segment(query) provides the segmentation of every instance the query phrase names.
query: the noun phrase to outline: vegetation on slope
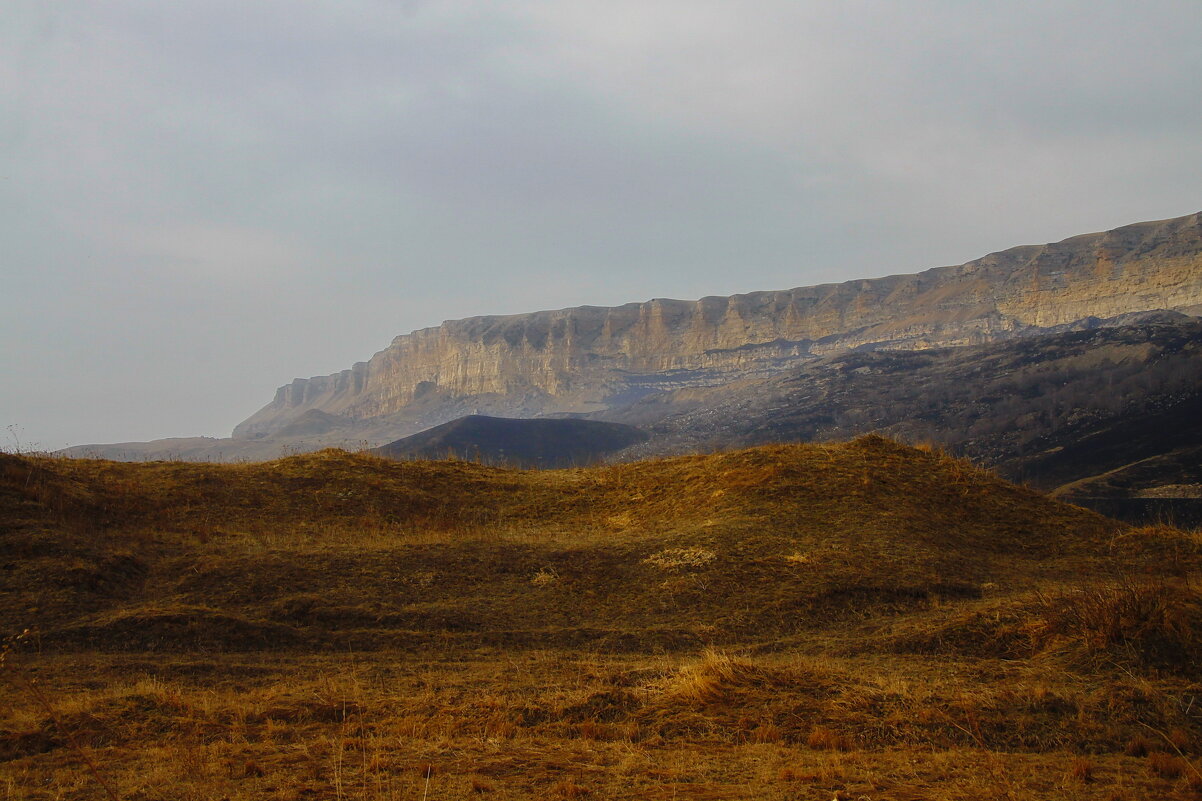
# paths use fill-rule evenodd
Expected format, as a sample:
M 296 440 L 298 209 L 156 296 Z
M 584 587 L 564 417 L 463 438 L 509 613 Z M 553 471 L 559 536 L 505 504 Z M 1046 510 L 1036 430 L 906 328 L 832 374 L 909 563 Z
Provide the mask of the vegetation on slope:
M 585 469 L 522 472 L 465 462 L 401 462 L 331 450 L 260 464 L 129 463 L 0 456 L 0 624 L 10 636 L 30 627 L 7 656 L 0 699 L 0 762 L 12 798 L 107 797 L 88 760 L 122 798 L 656 798 L 926 798 L 1055 796 L 1069 798 L 1193 797 L 1202 732 L 1192 700 L 1202 689 L 1202 606 L 1191 582 L 1200 558 L 1195 536 L 1168 529 L 1134 529 L 1003 481 L 961 460 L 872 436 L 840 445 L 793 445 Z

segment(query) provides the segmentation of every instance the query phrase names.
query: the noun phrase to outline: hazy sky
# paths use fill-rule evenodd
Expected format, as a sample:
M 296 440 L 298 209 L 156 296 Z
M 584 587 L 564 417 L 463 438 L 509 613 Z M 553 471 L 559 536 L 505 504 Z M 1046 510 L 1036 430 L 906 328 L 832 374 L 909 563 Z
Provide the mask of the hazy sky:
M 786 288 L 963 262 L 994 250 L 1202 210 L 1202 3 L 1198 0 L 985 2 L 898 0 L 510 0 L 506 2 L 297 0 L 0 0 L 0 424 L 40 447 L 228 432 L 294 377 L 329 373 L 366 359 L 400 333 L 458 317 Z

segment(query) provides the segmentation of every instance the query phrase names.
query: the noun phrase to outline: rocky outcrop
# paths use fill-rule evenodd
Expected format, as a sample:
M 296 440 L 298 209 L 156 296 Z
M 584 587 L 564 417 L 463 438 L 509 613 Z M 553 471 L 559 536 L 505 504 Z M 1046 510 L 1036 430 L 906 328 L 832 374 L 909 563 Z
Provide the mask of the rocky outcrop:
M 961 265 L 869 280 L 688 301 L 660 299 L 610 308 L 584 307 L 517 315 L 467 318 L 402 335 L 368 361 L 333 375 L 296 380 L 278 390 L 274 400 L 235 429 L 235 438 L 251 438 L 276 433 L 293 424 L 330 426 L 388 419 L 396 436 L 473 411 L 517 415 L 596 411 L 652 391 L 692 385 L 710 385 L 785 369 L 802 359 L 858 348 L 919 349 L 994 341 L 1072 323 L 1086 317 L 1108 318 L 1151 309 L 1202 310 L 1202 214 L 1144 223 L 1046 245 L 1013 248 Z

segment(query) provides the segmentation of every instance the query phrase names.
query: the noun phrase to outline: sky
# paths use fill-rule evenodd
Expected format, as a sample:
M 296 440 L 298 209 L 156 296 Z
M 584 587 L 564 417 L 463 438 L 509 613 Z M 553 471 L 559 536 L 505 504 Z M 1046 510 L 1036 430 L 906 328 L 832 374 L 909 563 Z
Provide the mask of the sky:
M 333 373 L 372 356 L 398 334 L 467 316 L 791 288 L 958 264 L 996 250 L 1202 210 L 1202 3 L 1197 0 L 839 0 L 509 0 L 501 2 L 446 0 L 0 0 L 0 448 L 10 450 L 185 436 L 224 436 L 294 378 Z

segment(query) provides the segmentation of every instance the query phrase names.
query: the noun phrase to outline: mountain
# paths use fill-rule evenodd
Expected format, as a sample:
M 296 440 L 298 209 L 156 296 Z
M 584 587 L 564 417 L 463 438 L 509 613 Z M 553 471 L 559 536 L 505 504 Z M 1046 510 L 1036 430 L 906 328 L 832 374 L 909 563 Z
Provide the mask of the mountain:
M 1160 310 L 1189 314 L 1202 313 L 1202 213 L 1174 219 L 1141 223 L 1045 245 L 1012 248 L 957 266 L 840 284 L 685 301 L 660 299 L 610 308 L 584 307 L 506 316 L 473 317 L 398 336 L 387 349 L 341 373 L 297 380 L 279 389 L 273 401 L 236 427 L 231 438 L 78 446 L 61 453 L 135 460 L 182 458 L 200 460 L 266 459 L 330 446 L 355 450 L 382 445 L 464 416 L 525 417 L 585 416 L 640 425 L 622 413 L 640 400 L 667 397 L 678 401 L 706 388 L 766 379 L 839 354 L 968 347 L 1098 326 L 1100 320 L 1132 321 L 1129 316 Z
M 649 436 L 638 428 L 617 423 L 575 419 L 515 419 L 470 415 L 374 449 L 373 453 L 393 459 L 442 459 L 451 457 L 498 465 L 551 468 L 582 466 L 599 462 L 603 456 L 646 440 Z
M 975 344 L 1031 334 L 1091 317 L 1104 318 L 1150 310 L 1202 311 L 1202 213 L 1170 220 L 1142 223 L 1044 245 L 1013 248 L 957 266 L 840 284 L 685 301 L 661 299 L 611 308 L 583 307 L 516 315 L 466 318 L 397 337 L 387 349 L 341 373 L 295 381 L 279 389 L 274 400 L 234 429 L 234 439 L 269 437 L 315 409 L 351 425 L 376 424 L 404 435 L 472 412 L 518 417 L 599 411 L 656 391 L 718 384 L 788 369 L 802 360 L 858 349 L 920 349 Z
M 771 377 L 654 395 L 601 416 L 643 427 L 652 438 L 617 455 L 628 459 L 788 441 L 837 441 L 874 431 L 908 441 L 936 444 L 998 471 L 1001 475 L 1082 502 L 1094 498 L 1116 499 L 1152 493 L 1154 497 L 1189 497 L 1202 483 L 1198 469 L 1189 470 L 1190 456 L 1202 449 L 1202 321 L 1182 315 L 1163 314 L 1128 323 L 966 347 L 917 351 L 859 351 L 824 357 Z M 1176 505 L 1193 508 L 1197 501 Z M 1163 503 L 1136 506 L 1169 507 Z

